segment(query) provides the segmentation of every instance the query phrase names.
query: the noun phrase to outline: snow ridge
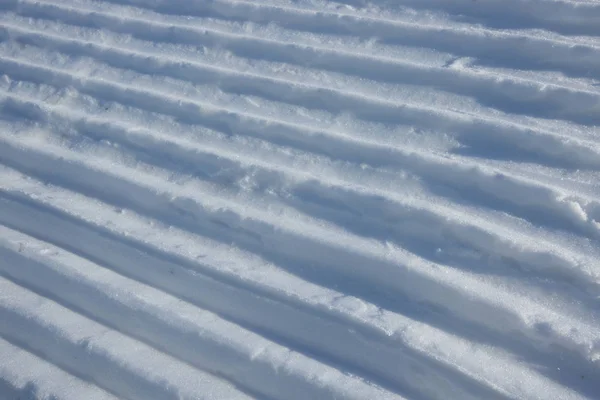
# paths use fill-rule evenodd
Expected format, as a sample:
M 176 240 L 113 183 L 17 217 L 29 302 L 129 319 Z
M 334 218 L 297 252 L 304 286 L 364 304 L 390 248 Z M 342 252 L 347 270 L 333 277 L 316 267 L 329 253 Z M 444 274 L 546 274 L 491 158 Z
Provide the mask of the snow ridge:
M 529 399 L 597 399 L 600 395 L 600 7 L 595 1 L 521 0 L 458 1 L 192 0 L 8 0 L 0 5 L 0 398 L 79 399 Z

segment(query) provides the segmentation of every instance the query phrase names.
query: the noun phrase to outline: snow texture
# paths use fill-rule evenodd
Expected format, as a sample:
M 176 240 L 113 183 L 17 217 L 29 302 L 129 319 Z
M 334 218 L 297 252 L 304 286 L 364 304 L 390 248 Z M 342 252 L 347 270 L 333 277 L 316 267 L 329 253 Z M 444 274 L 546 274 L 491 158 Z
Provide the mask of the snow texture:
M 587 0 L 0 0 L 0 399 L 20 399 L 268 399 L 543 400 L 600 399 L 600 2 Z

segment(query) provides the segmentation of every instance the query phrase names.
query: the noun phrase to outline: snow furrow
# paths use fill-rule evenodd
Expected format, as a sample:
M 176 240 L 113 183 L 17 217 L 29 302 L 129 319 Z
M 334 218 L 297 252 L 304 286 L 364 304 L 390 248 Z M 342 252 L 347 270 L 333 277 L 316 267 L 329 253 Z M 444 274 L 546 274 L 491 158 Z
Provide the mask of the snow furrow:
M 452 360 L 453 358 L 464 354 L 464 348 L 461 350 L 460 342 L 450 336 L 443 337 L 447 334 L 442 334 L 438 340 L 442 340 L 444 344 L 443 346 L 438 342 L 429 343 L 429 339 L 423 342 L 426 337 L 431 337 L 436 330 L 423 325 L 418 329 L 418 324 L 413 321 L 410 325 L 406 325 L 406 321 L 398 320 L 398 315 L 380 310 L 369 310 L 368 303 L 357 302 L 348 296 L 340 296 L 339 294 L 322 292 L 322 290 L 316 293 L 312 293 L 311 298 L 304 298 L 304 302 L 309 301 L 313 302 L 316 300 L 320 302 L 330 299 L 331 303 L 327 307 L 342 313 L 356 312 L 361 309 L 361 314 L 364 314 L 364 318 L 370 319 L 375 317 L 379 324 L 387 325 L 391 323 L 397 333 L 390 332 L 394 341 L 393 347 L 397 349 L 400 343 L 404 342 L 411 347 L 416 347 L 422 351 L 426 350 L 433 358 L 435 356 Z M 155 263 L 151 258 L 143 258 L 145 269 L 139 273 L 133 271 L 127 271 L 135 274 L 143 280 L 151 279 L 158 285 L 164 287 L 177 287 L 176 291 L 181 293 L 183 289 L 182 285 L 189 286 L 189 290 L 185 290 L 186 295 L 197 299 L 205 292 L 197 289 L 201 287 L 207 288 L 207 285 L 199 285 L 200 281 L 198 274 L 189 275 L 176 264 L 167 265 L 166 268 L 162 268 L 162 273 L 160 273 L 163 277 L 156 279 L 151 278 L 156 274 L 147 269 Z M 216 307 L 223 307 L 224 304 L 234 309 L 241 307 L 234 301 L 237 296 L 228 295 L 229 291 L 225 291 L 222 295 L 218 294 L 224 291 L 222 286 L 220 290 L 213 282 L 213 289 L 206 293 L 204 299 L 220 304 Z M 27 214 L 32 216 L 32 220 L 37 222 L 27 224 L 25 229 L 32 232 L 31 233 L 43 231 L 43 226 L 56 226 L 57 222 L 62 219 L 64 222 L 64 217 L 60 218 L 60 214 L 57 215 L 58 219 L 49 224 L 45 219 L 50 215 L 42 216 L 32 209 Z M 103 244 L 99 247 L 94 245 L 99 244 L 97 239 L 94 239 L 79 229 L 68 228 L 70 229 L 59 229 L 59 232 L 70 232 L 85 240 L 81 243 L 90 243 L 82 251 L 86 254 L 96 248 L 107 249 L 114 248 L 111 245 Z M 405 360 L 410 367 L 410 375 L 411 379 L 408 387 L 420 384 L 415 381 L 416 377 L 413 371 L 423 371 L 424 366 L 422 362 L 418 362 L 413 359 L 412 361 Z M 298 282 L 289 282 L 285 285 L 283 280 L 279 280 L 277 286 L 280 287 L 274 290 L 282 290 L 280 289 L 297 291 L 302 288 L 302 284 Z M 291 321 L 304 321 L 297 313 L 289 314 L 290 309 L 282 315 L 287 315 L 289 318 L 283 318 L 286 328 L 294 328 L 294 324 L 290 325 Z M 68 237 L 61 237 L 61 235 L 42 233 L 41 235 L 49 239 L 51 237 L 60 243 L 66 244 L 73 243 L 73 239 Z M 138 250 L 128 262 L 124 262 L 118 258 L 113 261 L 113 265 L 134 265 L 136 258 L 138 261 L 141 255 Z M 505 388 L 508 393 L 516 391 L 518 392 L 523 390 L 525 387 L 518 383 L 519 377 L 524 375 L 521 371 L 517 371 L 514 378 L 518 381 L 512 381 L 518 385 L 511 389 Z M 3 214 L 2 223 L 9 223 L 11 220 L 18 224 L 15 219 L 9 216 L 14 215 L 16 210 L 7 208 L 7 212 Z M 256 314 L 256 307 L 250 298 L 242 299 L 241 304 L 247 304 L 250 314 Z M 128 247 L 121 244 L 121 241 L 118 241 L 114 243 L 122 249 L 116 249 L 108 253 L 122 256 Z M 174 247 L 181 248 L 181 237 L 174 229 L 169 229 L 171 235 L 176 239 L 175 243 L 180 242 Z M 572 365 L 575 371 L 587 363 L 581 359 L 568 363 Z M 127 226 L 129 230 L 127 236 L 131 238 L 136 236 L 134 224 L 132 220 Z M 321 340 L 328 338 L 326 334 L 324 334 L 330 330 L 323 327 L 316 328 Z M 42 200 L 45 202 L 49 200 L 56 200 L 61 196 L 60 192 L 53 191 L 51 199 L 36 199 L 36 201 Z M 487 376 L 488 384 L 493 383 L 496 372 L 489 370 Z M 106 259 L 107 252 L 103 250 L 100 252 L 96 252 L 96 255 L 86 256 L 91 258 L 102 257 Z M 478 350 L 485 359 L 491 355 L 485 353 L 491 350 L 486 350 L 486 345 Z M 266 276 L 273 276 L 273 272 L 266 274 L 257 272 L 255 276 L 263 278 Z M 588 368 L 593 368 L 591 365 L 583 368 L 582 373 L 587 374 L 594 373 L 588 370 Z M 447 392 L 443 393 L 439 393 L 433 398 L 446 398 Z M 543 380 L 539 381 L 541 385 L 552 385 L 551 381 Z M 452 383 L 455 385 L 462 381 L 455 375 Z M 200 247 L 197 241 L 195 247 L 201 253 L 207 251 Z M 380 354 L 378 360 L 380 363 L 388 357 L 387 356 Z M 106 210 L 93 214 L 97 217 L 107 212 Z M 342 340 L 340 339 L 348 334 L 336 335 L 336 340 Z M 210 249 L 209 254 L 202 256 L 202 262 L 205 262 L 207 256 L 210 258 Z M 350 332 L 354 332 L 357 327 L 359 332 L 363 330 L 357 325 L 355 329 L 350 329 Z M 423 372 L 430 380 L 434 375 Z M 398 369 L 398 361 L 405 358 L 396 358 L 395 364 Z M 481 388 L 476 392 L 478 397 L 482 395 Z M 384 354 L 392 352 L 391 348 L 387 348 Z M 421 389 L 420 391 L 432 393 L 429 389 Z M 266 322 L 271 324 L 275 321 L 271 319 L 267 319 Z M 562 353 L 563 362 L 565 362 L 566 353 Z M 534 372 L 529 370 L 525 375 L 529 376 Z M 489 392 L 486 396 L 495 398 L 497 394 L 492 396 Z M 422 385 L 428 388 L 431 386 L 423 382 Z M 171 274 L 169 280 L 163 276 Z M 277 315 L 278 313 L 271 312 L 269 315 Z M 361 346 L 362 341 L 354 344 Z M 228 300 L 220 299 L 224 295 Z M 475 370 L 477 376 L 482 373 Z M 440 336 L 441 331 L 437 331 L 437 336 Z M 144 240 L 152 240 L 152 238 L 144 238 Z M 171 283 L 175 280 L 178 280 L 178 283 Z M 132 214 L 127 213 L 131 219 Z M 367 316 L 373 312 L 372 317 Z M 443 349 L 445 350 L 440 354 L 438 353 Z M 31 185 L 31 180 L 26 185 Z M 519 354 L 519 356 L 525 356 L 525 354 Z M 314 323 L 309 326 L 315 327 Z M 306 292 L 307 287 L 304 291 L 309 294 L 311 292 Z M 74 198 L 69 196 L 64 198 Z M 347 340 L 342 341 L 347 344 Z M 514 368 L 514 365 L 508 368 Z M 472 343 L 467 346 L 471 347 Z M 480 376 L 479 379 L 485 378 Z M 254 312 L 250 311 L 254 308 Z M 363 358 L 363 362 L 367 359 Z M 393 318 L 394 314 L 397 317 Z M 468 372 L 468 368 L 467 370 L 463 372 Z M 571 393 L 568 397 L 572 396 Z M 116 229 L 122 229 L 118 227 Z M 409 355 L 405 354 L 406 357 Z M 475 388 L 470 389 L 474 390 Z
M 164 181 L 158 185 L 158 170 L 152 170 L 152 176 L 136 168 L 137 181 L 149 187 L 160 187 L 163 194 L 155 194 L 136 183 L 124 183 L 129 175 L 121 168 L 121 177 L 111 177 L 105 172 L 97 176 L 105 167 L 97 164 L 84 170 L 80 159 L 76 175 L 67 160 L 75 161 L 72 155 L 54 148 L 50 157 L 42 155 L 40 147 L 25 157 L 17 147 L 13 147 L 3 155 L 2 160 L 45 179 L 83 191 L 110 202 L 115 206 L 132 209 L 179 227 L 228 243 L 255 251 L 274 260 L 294 265 L 298 262 L 321 267 L 323 275 L 329 270 L 349 281 L 366 280 L 379 285 L 384 293 L 397 292 L 446 309 L 467 320 L 478 320 L 477 316 L 491 312 L 497 315 L 497 320 L 486 322 L 496 329 L 511 331 L 517 329 L 529 336 L 536 337 L 542 347 L 546 347 L 546 343 L 560 343 L 577 351 L 590 360 L 596 357 L 595 328 L 586 325 L 585 320 L 594 321 L 581 314 L 580 321 L 571 320 L 573 310 L 564 314 L 541 306 L 555 303 L 554 307 L 571 309 L 568 304 L 556 302 L 545 296 L 536 300 L 507 292 L 508 287 L 488 284 L 467 273 L 452 270 L 418 258 L 388 244 L 382 245 L 329 228 L 302 221 L 298 215 L 271 206 L 268 213 L 254 208 L 246 200 L 242 210 L 236 204 L 240 199 L 225 200 L 226 193 L 222 193 L 218 203 L 212 203 L 209 187 L 181 187 Z M 339 241 L 356 242 L 353 247 L 360 250 L 350 254 L 342 252 Z M 92 187 L 100 178 L 105 189 L 110 188 L 111 195 L 107 196 Z M 485 285 L 488 296 L 475 299 L 480 285 Z M 286 218 L 294 218 L 297 231 L 290 231 Z M 359 265 L 367 265 L 379 272 L 374 275 L 361 269 Z M 554 327 L 542 333 L 536 328 L 542 323 Z M 119 194 L 125 186 L 129 186 L 128 199 Z M 577 335 L 573 336 L 570 330 L 574 323 L 579 326 Z M 531 310 L 535 303 L 535 313 L 522 315 L 521 310 Z M 513 304 L 518 298 L 526 304 L 515 308 Z M 49 143 L 43 145 L 44 152 L 50 151 L 53 146 Z M 467 279 L 471 282 L 468 288 L 462 287 Z M 94 161 L 86 156 L 86 164 Z M 295 266 L 293 273 L 302 273 Z M 437 265 L 434 270 L 425 265 Z M 131 192 L 136 186 L 140 193 Z M 491 302 L 490 292 L 495 293 Z M 162 204 L 170 204 L 168 210 Z M 202 193 L 201 198 L 193 193 Z M 379 255 L 382 249 L 386 256 Z
M 115 31 L 154 41 L 160 37 L 164 40 L 171 41 L 173 36 L 185 36 L 195 33 L 194 46 L 204 43 L 208 47 L 224 46 L 235 53 L 252 58 L 260 57 L 275 61 L 304 65 L 304 60 L 311 59 L 311 67 L 388 83 L 417 84 L 436 88 L 450 92 L 473 97 L 482 102 L 503 111 L 549 118 L 560 118 L 587 124 L 598 124 L 599 94 L 593 90 L 574 90 L 549 83 L 534 82 L 515 77 L 487 72 L 483 69 L 457 68 L 448 68 L 448 64 L 430 65 L 373 56 L 369 58 L 362 55 L 309 45 L 291 48 L 289 44 L 272 40 L 264 46 L 265 51 L 260 54 L 242 54 L 241 46 L 235 46 L 235 39 L 224 39 L 211 43 L 207 43 L 207 37 L 213 35 L 193 28 L 157 24 L 150 21 L 131 19 L 125 19 L 121 16 L 95 12 L 92 14 L 70 8 L 56 8 L 54 13 L 40 12 L 45 19 L 64 21 L 70 24 L 83 24 L 86 29 L 101 24 L 112 27 Z M 119 52 L 104 46 L 99 47 L 89 42 L 81 42 L 21 31 L 10 26 L 9 35 L 27 43 L 31 43 L 50 48 L 54 47 L 73 53 L 81 53 L 101 58 L 110 64 L 149 71 L 159 69 L 161 74 L 185 74 L 184 78 L 192 82 L 202 78 L 204 82 L 215 79 L 210 76 L 201 77 L 197 70 L 211 68 L 195 62 L 170 61 L 163 58 L 158 60 L 147 54 L 135 54 Z M 363 109 L 338 98 L 324 98 L 322 90 L 319 94 L 320 101 L 315 107 L 346 105 L 356 111 Z M 263 89 L 270 94 L 282 95 L 290 90 L 282 90 L 280 85 Z M 124 43 L 122 39 L 105 36 L 102 40 L 113 43 Z M 213 67 L 209 73 L 229 73 L 221 68 L 217 70 Z M 243 87 L 238 81 L 229 82 L 229 87 Z M 257 40 L 248 36 L 239 36 L 247 40 Z M 95 19 L 85 24 L 86 18 Z M 185 29 L 193 29 L 191 33 L 186 33 Z M 302 91 L 296 88 L 295 95 Z M 271 86 L 278 84 L 270 80 Z M 252 91 L 256 92 L 257 88 L 253 86 Z M 226 43 L 234 43 L 231 47 Z M 223 76 L 216 78 L 221 81 Z
M 442 0 L 403 0 L 401 5 L 423 9 L 440 10 L 451 15 L 457 19 L 499 28 L 543 29 L 569 35 L 585 35 L 600 36 L 600 7 L 595 0 L 588 1 L 550 0 L 497 0 L 487 1 L 482 7 L 473 7 L 472 0 L 461 0 L 450 2 Z M 355 5 L 366 5 L 365 0 L 343 0 L 344 3 Z M 386 6 L 398 6 L 391 1 L 387 0 L 383 2 Z
M 457 136 L 462 145 L 469 148 L 468 152 L 477 153 L 483 151 L 481 134 L 482 130 L 486 132 L 485 140 L 496 144 L 499 149 L 517 146 L 523 157 L 539 157 L 534 161 L 570 167 L 598 169 L 599 145 L 595 137 L 579 138 L 557 132 L 548 131 L 543 128 L 511 123 L 496 117 L 486 117 L 466 114 L 458 110 L 443 111 L 416 103 L 387 104 L 379 102 L 377 107 L 365 107 L 360 105 L 350 108 L 360 117 L 372 119 L 378 116 L 388 123 L 416 125 L 425 129 L 441 129 L 446 130 Z M 112 82 L 105 79 L 73 75 L 71 71 L 43 67 L 6 56 L 0 65 L 5 72 L 18 79 L 31 80 L 38 83 L 50 83 L 63 86 L 72 86 L 85 93 L 102 98 L 135 104 L 148 110 L 170 114 L 183 121 L 193 123 L 212 122 L 211 128 L 232 130 L 231 126 L 223 128 L 225 118 L 230 126 L 235 119 L 230 114 L 242 115 L 245 125 L 254 120 L 261 124 L 278 125 L 287 130 L 304 129 L 295 123 L 290 123 L 269 117 L 221 107 L 194 100 L 189 100 L 176 93 L 169 93 L 165 96 L 161 91 L 151 90 L 143 90 L 121 82 Z M 200 110 L 206 110 L 203 114 L 210 114 L 211 118 L 198 116 Z M 176 108 L 168 103 L 176 103 L 181 105 Z M 316 127 L 309 127 L 313 131 L 320 129 Z M 120 93 L 116 93 L 112 89 L 118 89 Z M 195 115 L 189 111 L 195 109 Z
M 68 373 L 45 360 L 43 354 L 39 357 L 0 337 L 0 353 L 3 357 L 0 367 L 0 392 L 8 399 L 27 399 L 31 398 L 47 400 L 80 400 L 81 397 L 102 400 L 117 400 L 118 398 L 102 390 L 86 381 Z
M 159 352 L 78 314 L 5 278 L 0 278 L 0 335 L 5 338 L 43 356 L 52 363 L 72 373 L 86 378 L 97 385 L 117 394 L 120 398 L 145 399 L 157 395 L 165 399 L 179 399 L 210 398 L 215 394 L 234 399 L 246 399 L 250 398 L 214 376 L 206 375 Z
M 600 249 L 600 6 L 589 0 L 210 0 L 0 0 L 0 398 L 73 399 L 342 399 L 455 400 L 597 399 L 600 389 Z
M 353 345 L 361 359 L 360 368 L 354 368 L 354 372 L 361 372 L 373 380 L 373 374 L 368 373 L 370 365 L 374 364 L 371 359 L 376 360 L 382 368 L 388 366 L 394 365 L 394 378 L 388 382 L 382 381 L 393 387 L 399 384 L 392 381 L 405 381 L 399 388 L 405 391 L 409 390 L 411 396 L 422 396 L 426 394 L 426 398 L 444 398 L 444 392 L 450 392 L 469 398 L 477 398 L 482 395 L 498 398 L 502 397 L 482 387 L 478 389 L 478 385 L 455 372 L 448 370 L 434 360 L 429 361 L 413 349 L 402 346 L 402 340 L 396 340 L 394 347 L 385 347 L 379 348 L 358 337 L 353 337 L 353 330 L 349 327 L 335 329 L 335 325 L 325 319 L 304 316 L 297 310 L 284 307 L 279 310 L 277 305 L 270 302 L 266 302 L 249 294 L 241 294 L 217 282 L 209 282 L 202 284 L 203 278 L 196 274 L 191 274 L 176 264 L 161 262 L 166 265 L 161 274 L 162 278 L 152 279 L 154 273 L 150 272 L 158 262 L 152 260 L 151 256 L 143 256 L 146 263 L 146 271 L 132 272 L 136 276 L 146 280 L 149 278 L 162 287 L 176 288 L 176 292 L 200 302 L 215 306 L 224 315 L 234 321 L 249 319 L 260 326 L 254 328 L 264 335 L 279 338 L 269 331 L 278 331 L 280 335 L 294 335 L 303 334 L 306 341 L 313 334 L 318 334 L 318 345 L 314 344 L 310 347 L 329 345 L 331 350 L 341 346 Z M 435 388 L 429 389 L 425 383 L 413 379 L 415 369 L 428 376 L 439 376 L 438 386 L 447 388 L 443 391 Z M 288 336 L 284 342 L 287 346 L 295 345 L 301 348 L 306 343 L 296 343 Z M 111 265 L 122 265 L 123 249 L 116 253 L 122 255 L 111 262 Z M 40 228 L 28 223 L 26 230 L 33 232 L 39 232 Z M 54 239 L 62 243 L 69 243 L 73 238 L 63 238 L 59 235 Z M 254 342 L 247 343 L 250 339 L 246 334 L 242 342 L 251 349 Z M 271 344 L 267 353 L 276 353 L 277 345 Z M 4 214 L 1 222 L 11 224 L 10 217 Z M 41 221 L 48 218 L 37 214 L 34 210 L 30 211 Z M 230 315 L 232 308 L 236 313 L 245 309 L 245 313 L 235 316 Z M 268 311 L 272 319 L 264 319 L 259 316 Z M 314 357 L 319 355 L 318 349 L 314 348 L 309 353 Z M 280 315 L 280 327 L 277 327 L 278 322 L 273 320 L 274 315 Z M 339 365 L 346 369 L 352 367 L 347 361 Z M 79 230 L 74 230 L 80 235 L 90 240 L 89 236 Z M 277 356 L 273 362 L 276 370 L 283 367 L 278 365 Z M 330 354 L 328 361 L 333 363 L 337 357 Z M 135 262 L 135 257 L 130 257 L 130 265 Z M 306 393 L 306 388 L 297 394 L 302 397 L 302 393 Z M 105 250 L 116 246 L 108 246 L 104 243 Z M 222 363 L 228 363 L 230 359 L 223 359 Z M 389 372 L 380 372 L 384 377 Z M 411 376 L 410 381 L 402 376 Z M 352 305 L 351 298 L 345 300 Z M 301 326 L 309 327 L 309 332 Z M 189 359 L 190 355 L 182 356 Z M 44 236 L 51 237 L 46 232 Z M 251 354 L 251 360 L 256 357 Z M 239 360 L 235 365 L 241 365 Z M 466 384 L 466 389 L 460 387 Z M 259 349 L 267 346 L 263 344 Z M 321 375 L 315 372 L 316 377 Z M 450 382 L 444 383 L 447 378 Z M 336 298 L 340 300 L 339 293 Z M 87 250 L 82 250 L 85 255 Z M 116 264 L 117 259 L 121 264 Z M 122 248 L 122 245 L 114 244 Z M 336 346 L 335 341 L 340 342 Z M 387 360 L 393 363 L 389 365 Z
M 227 378 L 250 390 L 274 398 L 303 398 L 308 392 L 315 398 L 333 398 L 337 396 L 353 397 L 373 396 L 384 398 L 385 394 L 376 388 L 345 376 L 333 369 L 327 368 L 288 349 L 277 345 L 205 311 L 168 294 L 119 275 L 109 270 L 57 247 L 3 227 L 5 241 L 0 246 L 4 259 L 13 262 L 1 268 L 3 273 L 19 282 L 25 283 L 34 290 L 43 292 L 46 285 L 52 284 L 59 288 L 52 297 L 72 308 L 81 310 L 90 317 L 201 368 Z M 174 271 L 166 273 L 164 279 L 173 279 Z M 328 380 L 319 380 L 319 376 L 327 376 Z M 52 262 L 44 261 L 50 255 Z
M 473 254 L 487 253 L 499 259 L 487 259 L 487 266 L 499 268 L 498 273 L 510 274 L 511 266 L 501 260 L 512 260 L 523 265 L 518 277 L 525 278 L 528 269 L 533 269 L 537 277 L 542 276 L 562 282 L 566 279 L 579 284 L 575 295 L 585 301 L 580 289 L 593 295 L 598 290 L 588 284 L 598 280 L 593 260 L 568 261 L 565 256 L 570 253 L 570 260 L 578 260 L 577 250 L 557 249 L 555 244 L 542 248 L 528 250 L 524 242 L 532 240 L 523 235 L 518 248 L 508 239 L 515 240 L 515 230 L 500 234 L 497 225 L 492 232 L 490 226 L 465 222 L 467 213 L 454 217 L 437 209 L 427 210 L 397 199 L 371 176 L 350 177 L 326 164 L 321 165 L 309 164 L 298 165 L 305 173 L 300 174 L 286 165 L 286 159 L 273 163 L 264 161 L 268 154 L 262 154 L 246 159 L 223 148 L 226 144 L 214 147 L 191 140 L 182 140 L 175 136 L 115 124 L 108 119 L 101 119 L 84 114 L 73 114 L 74 108 L 44 106 L 46 114 L 38 120 L 56 126 L 72 125 L 82 134 L 96 141 L 117 144 L 128 152 L 133 151 L 136 159 L 147 160 L 155 166 L 171 169 L 174 174 L 178 170 L 198 171 L 210 182 L 222 185 L 232 181 L 243 181 L 250 169 L 258 182 L 270 179 L 269 191 L 289 193 L 288 203 L 297 209 L 330 220 L 351 230 L 369 228 L 370 235 L 383 238 L 384 229 L 388 239 L 430 259 L 456 265 L 468 265 L 470 259 L 460 254 L 434 254 L 435 248 L 451 248 L 453 244 L 438 233 L 442 226 L 446 236 L 452 236 Z M 0 105 L 24 115 L 34 115 L 43 105 L 28 98 L 10 96 Z M 381 212 L 372 214 L 369 220 L 363 217 L 360 226 L 353 225 L 348 216 L 361 214 L 361 209 L 370 203 L 387 207 Z M 413 231 L 395 228 L 391 220 L 404 220 L 404 226 L 422 227 Z M 378 189 L 379 199 L 366 195 L 366 186 Z M 159 162 L 161 153 L 176 161 Z M 227 176 L 215 174 L 220 168 L 227 170 Z M 323 172 L 330 169 L 327 179 L 323 179 Z M 569 290 L 564 296 L 572 297 L 575 293 Z M 378 180 L 385 183 L 385 176 Z M 75 104 L 84 102 L 76 99 Z M 335 211 L 336 207 L 344 212 Z
M 262 231 L 266 228 L 260 228 L 250 227 L 247 229 L 248 235 L 247 233 L 248 237 L 253 237 L 255 238 L 254 243 L 256 240 L 256 238 L 262 238 Z M 191 211 L 187 209 L 190 207 L 185 205 L 185 204 L 188 200 L 187 199 L 180 202 L 183 206 L 185 211 L 187 212 Z M 195 200 L 190 203 L 193 213 L 197 206 L 196 200 Z M 228 226 L 231 222 L 227 220 L 224 220 L 225 225 Z M 267 228 L 267 232 L 271 232 L 271 228 Z M 257 228 L 259 233 L 255 232 Z M 237 220 L 237 216 L 233 219 Z
M 314 135 L 331 140 L 330 151 L 325 151 L 325 155 L 333 154 L 340 160 L 338 143 L 342 142 L 347 152 L 354 147 L 352 154 L 340 159 L 380 167 L 387 167 L 389 163 L 406 168 L 412 168 L 411 172 L 426 177 L 432 186 L 449 185 L 454 190 L 471 190 L 476 195 L 472 198 L 477 202 L 493 200 L 494 206 L 518 216 L 529 216 L 535 222 L 584 235 L 591 238 L 597 238 L 599 229 L 595 213 L 588 215 L 585 209 L 587 201 L 578 202 L 544 188 L 533 187 L 519 180 L 509 179 L 500 174 L 480 172 L 478 165 L 453 167 L 442 158 L 419 154 L 417 150 L 409 149 L 390 152 L 390 148 L 377 143 L 368 145 L 373 149 L 372 156 L 366 150 L 364 141 L 357 141 L 342 132 L 332 131 L 314 131 L 309 127 L 271 119 L 267 116 L 259 116 L 234 109 L 215 108 L 192 99 L 183 98 L 172 92 L 149 92 L 133 86 L 97 78 L 75 77 L 64 71 L 47 68 L 6 58 L 0 64 L 11 68 L 10 76 L 55 85 L 72 85 L 81 92 L 108 101 L 115 101 L 153 112 L 170 115 L 184 123 L 199 124 L 229 135 L 240 131 L 250 136 L 265 137 L 277 143 L 324 154 L 323 148 L 317 150 L 314 145 Z M 520 193 L 519 197 L 507 196 L 507 193 Z M 596 203 L 592 202 L 589 208 L 593 211 Z M 33 78 L 26 70 L 37 73 Z M 381 164 L 386 155 L 389 161 Z M 284 129 L 288 131 L 281 141 Z M 320 146 L 327 142 L 321 139 Z M 553 215 L 551 220 L 546 215 Z
M 351 35 L 369 39 L 374 43 L 423 47 L 454 54 L 459 57 L 475 58 L 483 64 L 530 70 L 558 70 L 568 75 L 588 77 L 595 73 L 592 66 L 599 61 L 597 42 L 584 38 L 550 35 L 546 32 L 487 29 L 469 24 L 458 24 L 443 18 L 416 18 L 415 13 L 401 13 L 388 18 L 387 14 L 346 12 L 318 6 L 300 9 L 289 4 L 283 5 L 270 2 L 252 3 L 241 1 L 213 1 L 209 3 L 171 2 L 146 2 L 113 0 L 117 4 L 130 4 L 142 8 L 120 7 L 110 7 L 122 15 L 131 15 L 155 21 L 167 21 L 191 27 L 197 24 L 189 20 L 190 16 L 236 22 L 252 21 L 257 24 L 275 24 L 288 30 L 303 31 L 319 34 Z M 41 5 L 32 6 L 26 0 L 22 0 L 16 8 L 30 16 L 43 17 L 46 12 L 55 15 L 56 2 L 44 1 Z M 105 12 L 107 8 L 86 0 L 69 0 L 68 4 L 76 8 L 91 9 L 95 18 L 102 18 L 96 14 Z M 572 62 L 574 58 L 580 62 Z

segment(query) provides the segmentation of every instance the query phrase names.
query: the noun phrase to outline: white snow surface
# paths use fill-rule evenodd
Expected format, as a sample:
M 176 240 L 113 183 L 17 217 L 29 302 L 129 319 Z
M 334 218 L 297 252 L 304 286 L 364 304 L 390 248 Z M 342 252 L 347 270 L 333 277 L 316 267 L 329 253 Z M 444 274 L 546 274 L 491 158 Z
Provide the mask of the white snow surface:
M 241 399 L 395 399 L 418 400 L 600 399 L 600 1 L 587 0 L 0 0 L 0 399 Z

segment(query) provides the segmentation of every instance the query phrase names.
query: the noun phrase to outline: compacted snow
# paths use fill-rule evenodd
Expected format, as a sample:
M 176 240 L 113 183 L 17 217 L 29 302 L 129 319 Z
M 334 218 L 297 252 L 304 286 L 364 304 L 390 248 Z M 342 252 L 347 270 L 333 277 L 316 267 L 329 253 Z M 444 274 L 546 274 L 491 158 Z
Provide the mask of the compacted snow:
M 593 0 L 153 0 L 0 0 L 0 399 L 404 399 L 417 400 L 600 399 L 600 2 Z

